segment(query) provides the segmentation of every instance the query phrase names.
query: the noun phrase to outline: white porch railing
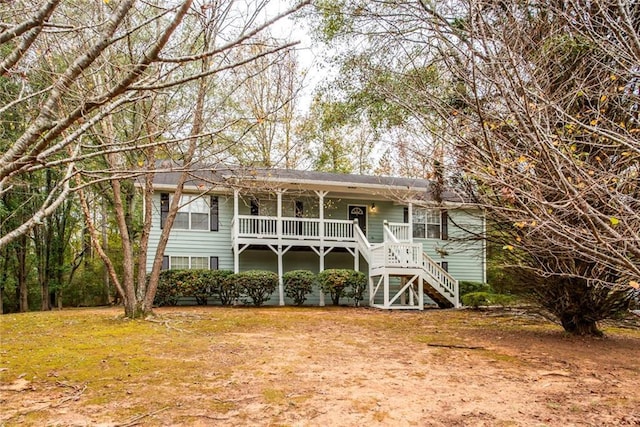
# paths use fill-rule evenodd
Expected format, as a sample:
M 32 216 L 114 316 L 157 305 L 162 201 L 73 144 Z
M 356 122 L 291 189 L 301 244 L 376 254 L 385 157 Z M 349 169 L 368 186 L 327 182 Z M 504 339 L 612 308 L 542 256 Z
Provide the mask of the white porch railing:
M 317 239 L 319 235 L 320 224 L 318 219 L 298 218 L 282 218 L 282 233 L 283 237 L 305 239 Z
M 238 235 L 244 237 L 277 237 L 277 218 L 273 217 L 245 216 L 238 216 Z
M 392 231 L 389 226 L 389 223 L 385 220 L 383 223 L 383 242 L 400 243 L 398 239 Z
M 353 221 L 349 220 L 330 220 L 324 219 L 324 238 L 327 240 L 343 240 L 354 241 L 354 225 Z
M 354 236 L 357 244 L 358 249 L 371 268 L 371 258 L 372 254 L 371 250 L 372 246 L 358 225 L 356 220 L 354 220 L 353 223 Z
M 404 223 L 391 223 L 385 222 L 385 232 L 388 231 L 396 240 L 397 242 L 412 243 L 411 229 L 410 224 Z M 387 238 L 387 234 L 385 233 L 385 239 Z
M 385 222 L 383 226 L 385 243 L 371 246 L 371 254 L 372 264 L 377 267 L 392 268 L 421 268 L 423 279 L 456 307 L 459 307 L 459 289 L 458 282 L 436 262 L 423 252 L 422 244 L 412 244 L 409 224 L 397 223 L 389 223 Z
M 314 218 L 299 218 L 283 217 L 279 221 L 277 217 L 256 216 L 250 215 L 241 215 L 237 217 L 238 223 L 238 237 L 243 238 L 278 238 L 278 222 L 281 221 L 281 237 L 293 239 L 318 240 L 322 237 L 326 240 L 339 241 L 355 241 L 354 236 L 353 221 L 345 220 L 326 219 L 323 221 L 324 225 L 324 235 L 319 234 L 322 226 L 320 219 Z
M 377 267 L 393 268 L 397 267 L 410 268 L 422 268 L 421 258 L 423 253 L 421 244 L 399 243 L 384 243 L 379 245 L 372 245 L 371 251 L 372 264 Z
M 422 257 L 422 266 L 433 280 L 430 281 L 431 285 L 437 289 L 455 305 L 458 305 L 458 294 L 459 290 L 458 281 L 455 279 L 438 264 L 425 254 L 423 252 Z

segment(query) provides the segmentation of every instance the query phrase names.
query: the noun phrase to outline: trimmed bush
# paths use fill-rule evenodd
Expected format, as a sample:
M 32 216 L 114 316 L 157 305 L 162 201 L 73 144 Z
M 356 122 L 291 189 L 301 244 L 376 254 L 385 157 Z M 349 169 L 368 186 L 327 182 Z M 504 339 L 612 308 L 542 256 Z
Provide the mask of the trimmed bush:
M 497 305 L 504 306 L 508 305 L 513 301 L 513 297 L 509 295 L 500 294 L 496 294 L 488 292 L 471 292 L 461 297 L 463 305 L 473 307 L 475 310 L 482 306 L 486 306 Z
M 306 301 L 308 295 L 313 291 L 313 287 L 317 280 L 316 276 L 313 272 L 306 270 L 294 270 L 288 272 L 283 275 L 283 280 L 285 295 L 293 300 L 295 305 L 300 306 Z
M 175 306 L 177 303 L 180 297 L 187 295 L 190 293 L 188 289 L 188 281 L 184 281 L 185 275 L 189 270 L 165 270 L 160 273 L 158 285 L 154 301 L 155 304 L 159 306 Z
M 493 292 L 489 284 L 480 282 L 468 281 L 459 281 L 459 295 L 462 296 L 471 293 L 479 292 L 483 292 L 488 293 Z
M 318 273 L 318 282 L 321 289 L 325 292 L 330 294 L 333 305 L 339 305 L 340 298 L 344 296 L 347 288 L 350 284 L 353 270 L 345 269 L 328 269 Z
M 198 305 L 206 305 L 209 297 L 219 294 L 221 283 L 233 272 L 225 270 L 166 270 L 161 272 L 157 290 L 154 301 L 155 304 L 160 306 L 167 305 L 176 305 L 181 297 L 194 297 Z
M 367 287 L 367 279 L 365 274 L 359 271 L 352 270 L 349 280 L 349 287 L 348 296 L 354 300 L 354 304 L 357 308 L 360 304 L 360 300 L 361 302 L 364 298 L 364 293 Z
M 226 270 L 190 270 L 196 272 L 193 277 L 194 282 L 193 282 L 191 287 L 192 293 L 195 298 L 198 305 L 207 305 L 208 298 L 220 294 L 220 287 L 225 278 L 232 274 L 232 271 Z
M 217 293 L 219 297 L 220 301 L 222 305 L 231 305 L 240 297 L 240 293 L 238 288 L 233 278 L 232 272 L 228 272 L 232 274 L 230 274 L 221 279 L 217 288 Z
M 271 295 L 275 290 L 278 284 L 278 275 L 274 272 L 258 270 L 253 270 L 230 275 L 230 280 L 234 283 L 237 289 L 250 298 L 254 306 L 261 306 L 265 301 L 269 299 Z

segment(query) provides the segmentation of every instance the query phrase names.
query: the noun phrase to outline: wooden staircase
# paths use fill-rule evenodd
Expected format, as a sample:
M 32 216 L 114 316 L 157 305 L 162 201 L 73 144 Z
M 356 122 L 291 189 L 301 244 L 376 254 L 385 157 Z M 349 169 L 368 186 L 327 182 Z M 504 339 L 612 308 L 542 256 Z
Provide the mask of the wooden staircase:
M 424 252 L 421 244 L 404 241 L 400 241 L 390 227 L 385 223 L 384 227 L 385 239 L 384 243 L 371 245 L 356 223 L 354 233 L 358 245 L 358 249 L 369 265 L 369 304 L 374 307 L 386 309 L 424 309 L 424 293 L 441 308 L 459 307 L 458 288 L 458 282 L 435 261 Z

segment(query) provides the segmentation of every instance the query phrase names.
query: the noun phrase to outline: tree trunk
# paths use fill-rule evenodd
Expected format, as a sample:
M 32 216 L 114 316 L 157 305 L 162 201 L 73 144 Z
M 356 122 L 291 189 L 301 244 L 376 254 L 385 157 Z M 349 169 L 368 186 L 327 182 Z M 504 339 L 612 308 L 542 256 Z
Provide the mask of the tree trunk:
M 561 317 L 561 323 L 565 331 L 574 335 L 585 336 L 595 336 L 599 337 L 603 335 L 602 331 L 599 330 L 595 321 L 583 318 L 576 315 L 568 314 Z
M 16 247 L 17 273 L 17 284 L 19 304 L 19 312 L 27 312 L 29 307 L 28 304 L 27 271 L 26 264 L 26 254 L 27 236 L 23 235 L 18 239 Z

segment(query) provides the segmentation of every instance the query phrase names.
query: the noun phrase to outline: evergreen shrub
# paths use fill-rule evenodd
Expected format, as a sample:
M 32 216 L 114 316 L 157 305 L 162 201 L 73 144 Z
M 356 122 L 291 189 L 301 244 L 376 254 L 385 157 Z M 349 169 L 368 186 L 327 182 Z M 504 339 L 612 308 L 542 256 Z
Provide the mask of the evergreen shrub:
M 237 289 L 244 295 L 250 298 L 253 305 L 256 306 L 260 306 L 269 299 L 271 295 L 275 290 L 278 284 L 278 275 L 275 273 L 270 271 L 256 270 L 249 271 L 233 274 L 230 278 L 234 283 Z
M 311 293 L 318 277 L 312 272 L 307 270 L 294 270 L 288 272 L 283 275 L 283 280 L 285 295 L 293 300 L 295 305 L 300 306 L 306 301 L 307 295 Z
M 360 301 L 364 300 L 364 292 L 366 291 L 367 283 L 367 279 L 365 274 L 359 271 L 351 270 L 351 274 L 349 278 L 349 290 L 347 293 L 348 296 L 354 300 L 354 304 L 356 307 L 360 305 Z
M 359 283 L 353 274 L 359 273 L 349 269 L 328 269 L 318 273 L 318 282 L 321 289 L 325 292 L 330 294 L 333 305 L 339 305 L 340 298 L 347 295 L 348 288 L 352 286 L 353 283 Z
M 154 301 L 155 304 L 159 306 L 168 305 L 172 306 L 177 305 L 180 298 L 189 297 L 195 298 L 198 305 L 206 305 L 208 298 L 219 295 L 222 284 L 232 272 L 227 270 L 165 270 L 160 273 L 159 282 Z

